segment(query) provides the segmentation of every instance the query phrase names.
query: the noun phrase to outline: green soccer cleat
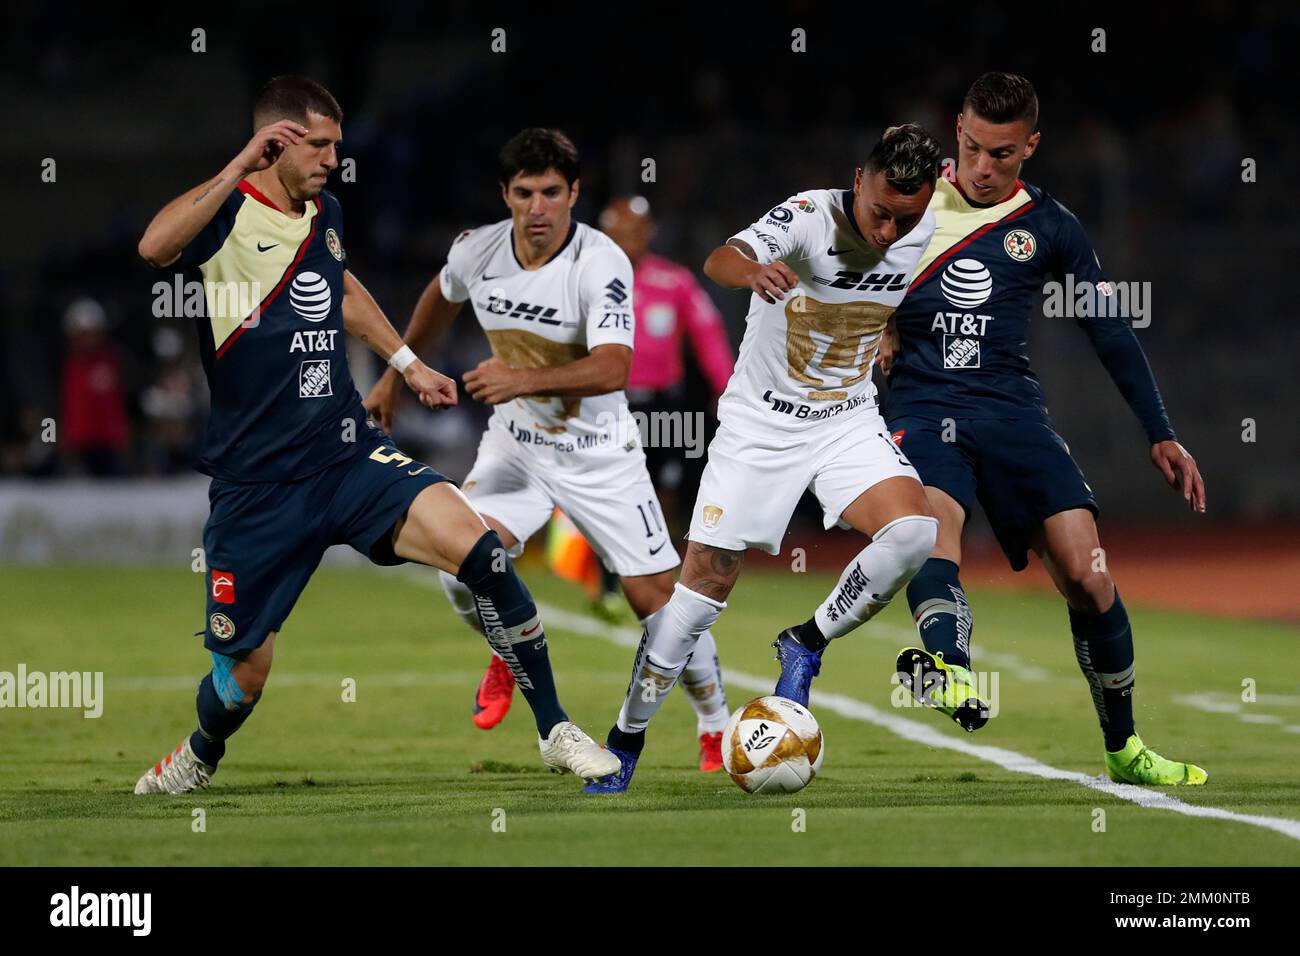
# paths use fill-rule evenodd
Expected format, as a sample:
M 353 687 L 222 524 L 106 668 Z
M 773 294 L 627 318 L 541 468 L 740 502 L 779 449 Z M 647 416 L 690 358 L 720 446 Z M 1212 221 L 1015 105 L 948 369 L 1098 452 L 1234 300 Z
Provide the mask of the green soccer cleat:
M 943 651 L 933 654 L 921 648 L 909 647 L 902 649 L 897 658 L 896 669 L 902 685 L 911 689 L 918 702 L 938 710 L 952 719 L 969 733 L 982 728 L 988 721 L 990 714 L 988 705 L 978 697 L 973 675 L 967 668 L 943 661 Z
M 1106 770 L 1114 782 L 1153 786 L 1196 786 L 1205 784 L 1208 776 L 1205 770 L 1192 764 L 1168 760 L 1146 747 L 1137 735 L 1133 734 L 1128 739 L 1124 748 L 1117 752 L 1106 752 Z

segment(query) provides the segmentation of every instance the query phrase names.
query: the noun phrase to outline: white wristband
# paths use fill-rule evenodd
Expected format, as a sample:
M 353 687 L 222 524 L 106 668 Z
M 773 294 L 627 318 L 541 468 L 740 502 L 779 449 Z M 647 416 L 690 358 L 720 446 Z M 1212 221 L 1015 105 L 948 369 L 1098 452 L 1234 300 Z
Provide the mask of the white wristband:
M 404 345 L 388 359 L 388 364 L 401 374 L 405 372 L 409 366 L 417 360 L 417 356 L 409 346 Z

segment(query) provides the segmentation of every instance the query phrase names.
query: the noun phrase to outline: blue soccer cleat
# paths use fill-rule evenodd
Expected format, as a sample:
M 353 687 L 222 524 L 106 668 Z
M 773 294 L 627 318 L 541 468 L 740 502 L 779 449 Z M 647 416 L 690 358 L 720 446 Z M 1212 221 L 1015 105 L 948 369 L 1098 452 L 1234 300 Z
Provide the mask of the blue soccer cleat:
M 584 786 L 583 792 L 587 794 L 613 794 L 624 793 L 628 790 L 639 756 L 616 748 L 608 747 L 609 752 L 619 759 L 620 767 L 617 773 L 591 781 Z
M 793 629 L 787 629 L 778 636 L 773 646 L 778 650 L 776 659 L 781 665 L 781 673 L 774 692 L 776 696 L 785 697 L 807 708 L 812 680 L 820 671 L 822 653 L 809 650 L 794 637 Z

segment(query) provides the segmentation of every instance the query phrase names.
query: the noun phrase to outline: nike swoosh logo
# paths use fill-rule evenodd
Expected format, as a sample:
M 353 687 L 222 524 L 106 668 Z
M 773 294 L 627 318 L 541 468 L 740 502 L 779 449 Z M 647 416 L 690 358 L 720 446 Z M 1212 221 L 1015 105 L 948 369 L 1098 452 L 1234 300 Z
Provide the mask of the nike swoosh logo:
M 847 248 L 843 250 L 835 250 L 832 246 L 828 251 L 828 256 L 836 257 L 847 254 L 855 250 L 851 248 Z
M 259 241 L 257 245 L 258 252 L 265 252 L 277 247 L 279 245 L 278 243 L 269 245 L 264 247 Z
M 521 636 L 525 637 L 529 636 L 534 633 L 541 627 L 540 622 L 538 625 L 534 625 L 531 629 L 526 629 L 521 632 Z
M 652 556 L 656 555 L 667 543 L 667 541 L 661 543 L 658 547 L 649 549 L 649 554 Z
M 421 466 L 419 469 L 408 471 L 408 475 L 413 476 L 417 476 L 426 472 L 430 472 L 433 470 L 428 466 Z
M 485 274 L 480 278 L 484 281 L 490 281 L 500 277 L 504 274 L 500 274 L 497 276 L 489 276 Z

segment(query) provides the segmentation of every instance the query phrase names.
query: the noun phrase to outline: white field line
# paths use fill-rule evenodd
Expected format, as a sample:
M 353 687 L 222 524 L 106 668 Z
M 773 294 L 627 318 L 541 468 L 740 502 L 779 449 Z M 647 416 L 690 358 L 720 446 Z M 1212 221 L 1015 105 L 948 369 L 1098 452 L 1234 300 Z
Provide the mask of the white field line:
M 1229 693 L 1204 693 L 1200 694 L 1178 695 L 1173 698 L 1175 702 L 1209 713 L 1235 716 L 1241 722 L 1259 725 L 1274 725 L 1288 733 L 1300 733 L 1300 724 L 1288 724 L 1280 715 L 1265 713 L 1252 713 L 1249 705 Z M 1264 694 L 1257 697 L 1256 703 L 1265 705 L 1300 706 L 1300 696 L 1273 694 Z
M 977 745 L 941 733 L 932 726 L 890 713 L 844 695 L 813 691 L 810 704 L 849 718 L 878 726 L 902 738 L 927 747 L 949 749 L 999 766 L 1007 770 L 1043 778 L 1073 782 L 1146 808 L 1170 811 L 1188 816 L 1223 820 L 1248 824 L 1270 830 L 1300 841 L 1300 820 L 1239 813 L 1219 808 L 1187 804 L 1165 792 L 1112 782 L 1104 776 L 1092 777 L 1082 773 L 1053 767 L 1028 756 L 999 747 Z M 546 625 L 581 635 L 600 638 L 622 646 L 636 647 L 641 634 L 629 628 L 612 628 L 591 617 L 540 603 L 538 608 Z M 764 678 L 723 667 L 724 680 L 731 685 L 760 693 L 770 693 L 774 683 L 773 677 Z

